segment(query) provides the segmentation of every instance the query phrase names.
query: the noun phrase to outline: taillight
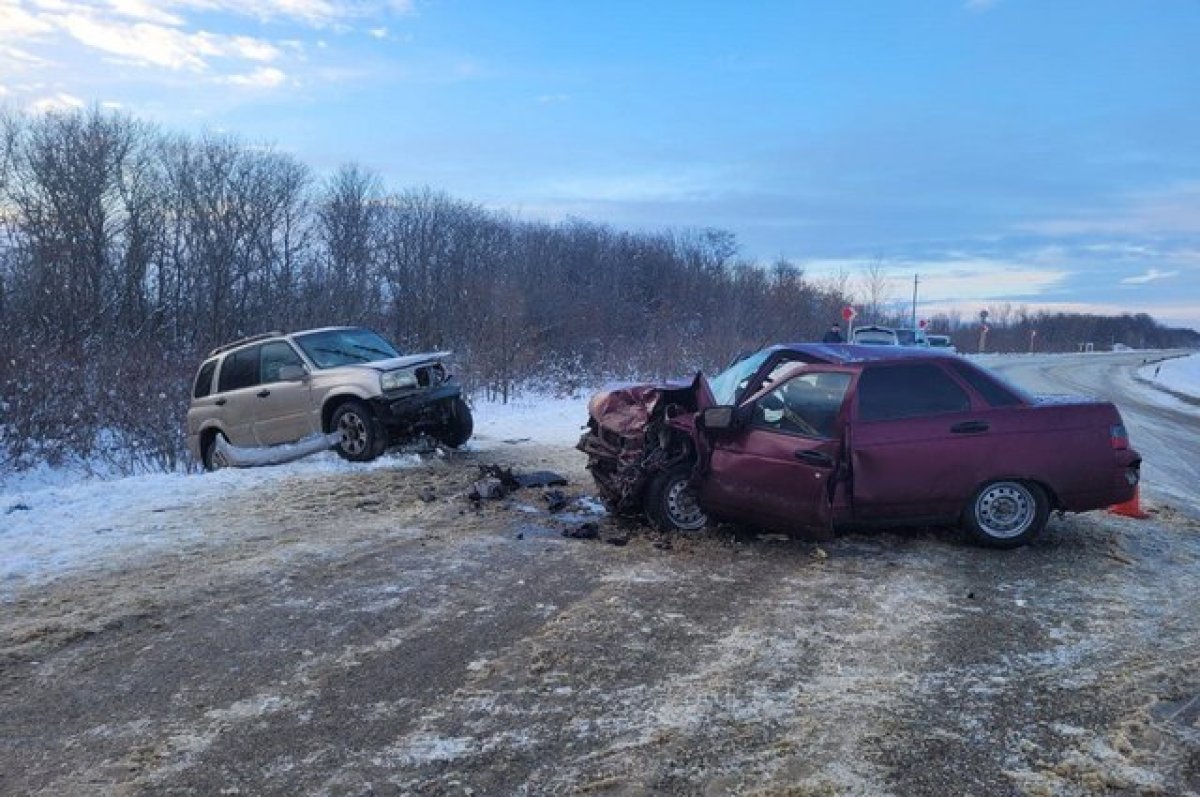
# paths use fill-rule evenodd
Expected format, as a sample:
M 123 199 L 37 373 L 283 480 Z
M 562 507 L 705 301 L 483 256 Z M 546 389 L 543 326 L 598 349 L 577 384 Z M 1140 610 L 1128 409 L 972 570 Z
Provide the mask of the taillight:
M 1110 444 L 1113 449 L 1118 450 L 1125 450 L 1129 448 L 1129 443 L 1128 434 L 1123 424 L 1115 424 L 1110 427 Z

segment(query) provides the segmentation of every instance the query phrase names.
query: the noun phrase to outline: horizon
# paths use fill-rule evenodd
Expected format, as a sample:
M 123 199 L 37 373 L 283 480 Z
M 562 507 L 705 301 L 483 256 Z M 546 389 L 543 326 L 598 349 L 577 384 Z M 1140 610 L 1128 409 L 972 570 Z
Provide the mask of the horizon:
M 1119 2 L 1067 2 L 1044 8 L 1012 0 L 937 0 L 907 5 L 762 3 L 744 7 L 712 2 L 542 4 L 392 0 L 105 0 L 0 0 L 0 104 L 25 113 L 90 106 L 118 110 L 180 132 L 215 131 L 271 143 L 326 176 L 343 163 L 360 163 L 393 188 L 426 186 L 520 219 L 556 222 L 575 217 L 634 231 L 717 228 L 736 234 L 741 256 L 766 266 L 783 257 L 817 280 L 846 280 L 856 293 L 872 265 L 885 272 L 891 302 L 908 307 L 914 274 L 920 274 L 919 315 L 956 311 L 968 319 L 987 307 L 1118 315 L 1146 313 L 1164 326 L 1200 329 L 1200 107 L 1200 68 L 1190 50 L 1200 36 L 1200 6 L 1180 0 L 1145 7 Z

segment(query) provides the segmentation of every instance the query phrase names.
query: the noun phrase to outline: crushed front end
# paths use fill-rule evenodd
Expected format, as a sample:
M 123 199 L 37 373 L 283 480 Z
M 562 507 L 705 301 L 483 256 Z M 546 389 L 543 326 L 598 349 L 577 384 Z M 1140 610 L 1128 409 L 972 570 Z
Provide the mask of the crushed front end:
M 694 456 L 693 434 L 700 375 L 689 385 L 640 385 L 617 388 L 598 393 L 590 400 L 587 430 L 575 447 L 588 456 L 588 468 L 592 473 L 601 497 L 612 512 L 629 513 L 639 510 L 645 485 L 652 475 Z

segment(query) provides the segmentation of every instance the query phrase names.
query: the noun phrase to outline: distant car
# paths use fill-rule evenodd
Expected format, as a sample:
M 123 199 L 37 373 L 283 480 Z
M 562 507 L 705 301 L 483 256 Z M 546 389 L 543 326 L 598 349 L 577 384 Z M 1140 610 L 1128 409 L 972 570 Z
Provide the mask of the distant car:
M 1052 510 L 1082 512 L 1131 500 L 1140 477 L 1140 456 L 1130 445 L 1120 413 L 1111 403 L 1081 398 L 1034 398 L 966 359 L 930 349 L 836 344 L 795 344 L 769 347 L 739 361 L 711 380 L 699 373 L 690 384 L 628 386 L 599 393 L 589 403 L 588 429 L 579 442 L 602 497 L 615 512 L 643 512 L 659 528 L 695 532 L 715 518 L 780 530 L 828 534 L 837 528 L 867 525 L 958 523 L 977 543 L 1004 549 L 1026 544 L 1041 533 Z
M 923 329 L 897 328 L 894 331 L 899 345 L 908 346 L 928 346 L 929 343 Z
M 941 335 L 931 335 L 926 335 L 928 344 L 932 348 L 949 351 L 953 353 L 958 351 L 954 345 L 953 345 L 949 336 Z
M 884 345 L 897 346 L 902 344 L 896 330 L 881 326 L 870 325 L 854 328 L 851 343 L 862 345 Z
M 287 334 L 273 332 L 244 339 L 213 349 L 198 370 L 187 415 L 187 441 L 193 456 L 209 471 L 227 464 L 216 441 L 223 437 L 232 446 L 250 448 L 290 444 L 317 434 L 340 433 L 337 452 L 350 461 L 374 460 L 391 443 L 426 434 L 453 448 L 464 444 L 473 432 L 473 419 L 459 387 L 442 362 L 449 352 L 402 355 L 374 331 L 358 327 L 331 327 Z

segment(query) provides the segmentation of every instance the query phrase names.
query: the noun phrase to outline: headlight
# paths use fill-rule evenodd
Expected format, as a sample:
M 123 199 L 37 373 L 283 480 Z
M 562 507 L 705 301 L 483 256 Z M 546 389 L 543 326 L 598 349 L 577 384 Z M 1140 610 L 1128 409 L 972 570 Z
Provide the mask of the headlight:
M 381 376 L 381 390 L 387 391 L 410 388 L 414 388 L 418 386 L 418 381 L 415 372 L 410 369 L 405 370 L 397 370 L 384 372 Z

